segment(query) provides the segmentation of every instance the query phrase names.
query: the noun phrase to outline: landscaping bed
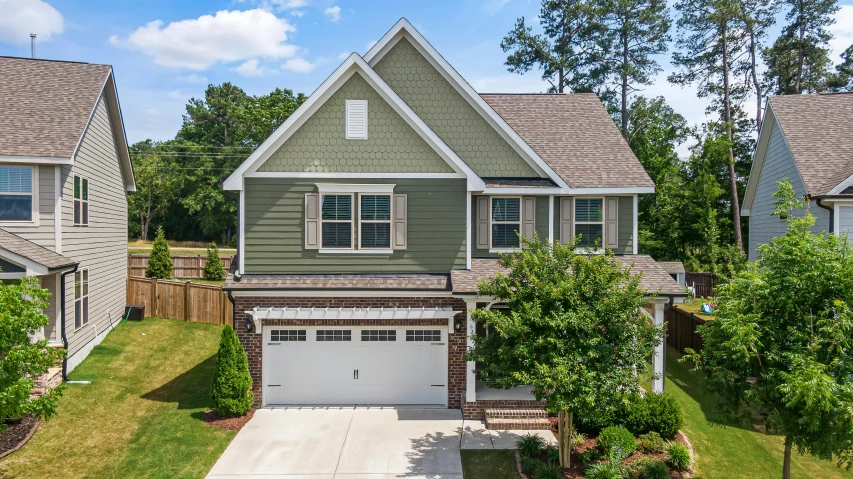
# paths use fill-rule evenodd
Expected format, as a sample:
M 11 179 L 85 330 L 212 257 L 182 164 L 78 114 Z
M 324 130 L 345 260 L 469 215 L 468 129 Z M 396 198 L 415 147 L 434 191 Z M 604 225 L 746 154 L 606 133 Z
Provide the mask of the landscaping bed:
M 41 422 L 36 417 L 25 417 L 17 421 L 10 422 L 7 428 L 0 436 L 0 459 L 5 456 L 14 452 L 24 445 L 32 437 Z

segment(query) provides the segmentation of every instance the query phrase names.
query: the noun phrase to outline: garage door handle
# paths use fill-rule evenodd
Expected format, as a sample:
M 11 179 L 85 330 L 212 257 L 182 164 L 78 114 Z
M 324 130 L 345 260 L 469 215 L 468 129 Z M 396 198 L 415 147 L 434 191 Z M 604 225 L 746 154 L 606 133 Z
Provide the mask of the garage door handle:
M 273 384 L 275 385 L 267 385 L 267 387 L 279 387 L 282 385 L 278 384 Z
M 356 380 L 358 379 L 358 369 L 354 369 L 354 374 L 353 379 Z

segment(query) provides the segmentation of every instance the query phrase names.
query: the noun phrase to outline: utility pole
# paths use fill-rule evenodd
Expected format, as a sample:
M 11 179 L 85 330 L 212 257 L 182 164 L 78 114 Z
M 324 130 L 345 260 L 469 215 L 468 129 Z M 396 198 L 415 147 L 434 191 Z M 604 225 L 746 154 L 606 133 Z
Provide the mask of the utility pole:
M 36 36 L 35 32 L 30 34 L 31 42 L 31 58 L 35 59 L 35 42 Z

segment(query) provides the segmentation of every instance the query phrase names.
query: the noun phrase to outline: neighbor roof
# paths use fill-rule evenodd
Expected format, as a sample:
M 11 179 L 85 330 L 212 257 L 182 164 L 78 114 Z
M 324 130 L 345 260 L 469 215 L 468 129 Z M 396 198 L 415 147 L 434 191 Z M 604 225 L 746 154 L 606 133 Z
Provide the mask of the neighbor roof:
M 677 261 L 667 262 L 661 261 L 656 262 L 669 274 L 685 274 L 686 272 L 683 263 Z
M 55 270 L 73 266 L 78 263 L 73 260 L 18 236 L 0 228 L 0 249 L 13 253 L 26 259 L 43 266 L 50 270 Z
M 639 285 L 649 293 L 671 296 L 685 296 L 685 292 L 664 268 L 647 255 L 626 255 L 614 257 L 630 268 L 632 274 L 643 274 Z M 454 293 L 465 294 L 476 294 L 479 282 L 493 278 L 498 273 L 506 274 L 507 270 L 500 265 L 497 259 L 472 259 L 471 270 L 451 270 L 451 280 Z
M 774 96 L 769 99 L 772 110 L 789 146 L 808 193 L 815 196 L 827 194 L 833 189 L 853 174 L 853 130 L 851 130 L 851 120 L 853 116 L 853 93 L 813 94 Z
M 481 94 L 483 98 L 560 177 L 572 188 L 607 188 L 654 187 L 653 182 L 622 136 L 596 94 L 575 94 Z

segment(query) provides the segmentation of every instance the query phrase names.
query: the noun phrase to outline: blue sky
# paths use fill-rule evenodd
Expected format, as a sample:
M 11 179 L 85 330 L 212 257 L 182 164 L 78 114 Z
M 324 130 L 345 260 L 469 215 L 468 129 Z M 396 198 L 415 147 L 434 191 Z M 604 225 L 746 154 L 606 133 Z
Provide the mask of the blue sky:
M 541 2 L 529 0 L 432 0 L 428 1 L 326 0 L 117 1 L 113 0 L 0 0 L 0 55 L 30 56 L 29 32 L 37 32 L 36 57 L 113 64 L 127 132 L 131 143 L 147 138 L 162 140 L 172 138 L 180 125 L 185 103 L 192 96 L 200 97 L 208 83 L 233 82 L 251 94 L 265 94 L 277 86 L 309 94 L 340 64 L 344 55 L 353 51 L 363 53 L 404 15 L 479 92 L 535 92 L 547 89 L 535 72 L 524 76 L 507 73 L 499 43 L 520 15 L 534 22 Z M 696 98 L 693 90 L 669 86 L 664 79 L 671 69 L 667 55 L 658 59 L 665 70 L 644 94 L 662 95 L 693 124 L 703 121 L 706 102 Z M 837 38 L 832 45 L 836 55 L 853 42 L 853 0 L 844 0 L 833 30 Z

